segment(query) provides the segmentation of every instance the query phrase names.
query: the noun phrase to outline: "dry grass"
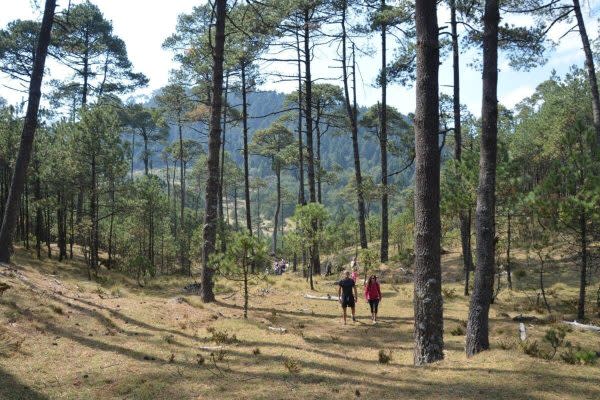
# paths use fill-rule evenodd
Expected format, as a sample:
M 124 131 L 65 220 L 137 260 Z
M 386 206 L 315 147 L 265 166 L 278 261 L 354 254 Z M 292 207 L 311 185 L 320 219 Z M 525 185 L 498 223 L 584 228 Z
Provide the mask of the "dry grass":
M 445 287 L 456 290 L 457 296 L 445 301 L 446 359 L 427 368 L 412 367 L 412 289 L 411 284 L 383 285 L 384 299 L 380 307 L 380 324 L 371 326 L 367 304 L 358 302 L 358 323 L 341 325 L 339 305 L 335 302 L 304 300 L 307 284 L 301 278 L 290 275 L 272 278 L 252 289 L 249 320 L 242 318 L 243 299 L 239 288 L 221 282 L 217 303 L 205 305 L 192 296 L 186 296 L 181 289 L 189 280 L 181 278 L 158 279 L 144 290 L 119 274 L 109 274 L 102 285 L 86 281 L 82 266 L 77 262 L 62 265 L 50 260 L 36 261 L 21 252 L 17 257 L 18 271 L 10 271 L 0 266 L 0 280 L 13 286 L 0 299 L 0 320 L 4 328 L 0 332 L 0 399 L 296 399 L 360 398 L 367 399 L 600 399 L 600 366 L 575 366 L 532 358 L 510 343 L 517 339 L 517 324 L 510 319 L 526 308 L 525 313 L 545 317 L 529 307 L 526 291 L 502 292 L 490 313 L 492 350 L 467 360 L 463 352 L 464 336 L 450 334 L 453 328 L 465 325 L 468 303 L 453 275 L 460 276 L 454 254 L 445 255 Z M 566 339 L 600 351 L 598 335 L 571 331 Z M 555 285 L 556 305 L 574 294 L 572 287 Z M 540 339 L 550 325 L 537 324 L 528 326 L 530 337 Z M 317 289 L 320 294 L 335 292 L 333 281 L 318 279 Z M 388 363 L 379 363 L 380 350 L 392 356 Z M 284 327 L 288 331 L 283 334 L 269 331 L 268 326 Z M 214 341 L 225 336 L 236 340 Z

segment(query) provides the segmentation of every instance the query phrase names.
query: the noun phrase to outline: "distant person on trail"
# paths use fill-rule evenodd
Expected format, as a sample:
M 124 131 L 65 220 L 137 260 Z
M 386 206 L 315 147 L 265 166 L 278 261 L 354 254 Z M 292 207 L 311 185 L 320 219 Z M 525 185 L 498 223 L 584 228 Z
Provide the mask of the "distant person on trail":
M 376 324 L 377 322 L 378 305 L 382 298 L 380 286 L 376 275 L 372 275 L 369 279 L 367 284 L 365 287 L 365 297 L 368 302 L 370 306 L 372 317 L 373 324 Z
M 356 286 L 354 280 L 350 279 L 350 274 L 349 270 L 344 272 L 345 278 L 339 281 L 338 297 L 342 307 L 343 313 L 343 317 L 344 325 L 346 325 L 347 311 L 347 307 L 351 307 L 352 317 L 352 321 L 356 322 L 355 315 L 355 303 L 358 298 Z
M 351 267 L 352 271 L 351 275 L 351 279 L 356 283 L 358 279 L 358 263 L 356 257 L 353 257 L 352 261 L 351 262 Z

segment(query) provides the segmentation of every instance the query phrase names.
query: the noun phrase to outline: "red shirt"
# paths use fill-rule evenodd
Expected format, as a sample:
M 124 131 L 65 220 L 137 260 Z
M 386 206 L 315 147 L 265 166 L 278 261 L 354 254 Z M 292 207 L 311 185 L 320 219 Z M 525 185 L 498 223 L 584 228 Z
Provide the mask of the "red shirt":
M 381 299 L 381 293 L 380 286 L 378 282 L 373 282 L 375 283 L 367 284 L 365 287 L 365 298 L 368 300 L 374 300 Z

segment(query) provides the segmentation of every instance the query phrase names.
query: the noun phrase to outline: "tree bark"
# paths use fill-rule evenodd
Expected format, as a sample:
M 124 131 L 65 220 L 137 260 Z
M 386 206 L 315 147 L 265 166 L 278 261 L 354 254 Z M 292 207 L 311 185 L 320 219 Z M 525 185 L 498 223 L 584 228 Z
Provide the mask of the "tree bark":
M 12 237 L 15 227 L 20 198 L 23 191 L 27 171 L 30 160 L 33 142 L 38 123 L 38 112 L 41 95 L 41 88 L 47 52 L 53 23 L 56 4 L 56 0 L 46 0 L 44 12 L 39 36 L 37 41 L 37 45 L 29 89 L 28 105 L 22 132 L 19 150 L 15 164 L 10 188 L 0 230 L 0 262 L 10 263 L 10 250 Z
M 579 0 L 573 0 L 573 5 L 576 17 L 578 27 L 585 55 L 585 63 L 588 75 L 588 79 L 592 96 L 592 103 L 593 119 L 596 136 L 595 152 L 600 146 L 600 97 L 596 75 L 594 59 L 581 10 L 581 8 Z
M 353 152 L 357 199 L 357 206 L 359 229 L 360 247 L 364 249 L 368 247 L 367 241 L 365 219 L 365 208 L 362 187 L 362 177 L 360 163 L 360 158 L 358 140 L 358 126 L 356 98 L 356 80 L 354 54 L 354 46 L 353 49 L 353 94 L 354 100 L 353 105 L 350 98 L 347 65 L 347 37 L 346 24 L 347 0 L 344 0 L 342 6 L 342 17 L 341 21 L 342 29 L 342 73 L 345 97 L 345 102 L 346 110 L 351 127 L 351 133 L 353 148 Z
M 584 321 L 585 315 L 585 303 L 587 282 L 586 281 L 588 257 L 587 242 L 588 242 L 587 233 L 587 222 L 586 213 L 583 209 L 580 213 L 579 223 L 580 225 L 580 247 L 581 259 L 580 280 L 578 304 L 578 309 L 577 318 L 579 322 Z
M 310 202 L 314 203 L 317 202 L 316 191 L 314 157 L 313 125 L 312 114 L 312 85 L 311 66 L 310 31 L 310 25 L 311 21 L 309 8 L 304 8 L 304 38 L 305 92 L 305 120 L 307 148 L 307 155 L 308 175 Z M 314 243 L 311 253 L 311 271 L 320 272 L 320 260 L 318 243 Z M 317 229 L 317 221 L 313 221 L 313 229 Z
M 296 32 L 297 50 L 298 64 L 297 62 L 298 72 L 298 142 L 299 164 L 298 170 L 299 172 L 299 185 L 298 204 L 305 205 L 306 203 L 304 184 L 304 151 L 302 129 L 302 118 L 303 120 L 302 106 L 303 102 L 302 89 L 301 52 L 299 34 L 298 29 Z
M 493 283 L 495 256 L 495 191 L 497 140 L 497 126 L 498 104 L 497 100 L 498 28 L 500 18 L 498 0 L 486 0 L 485 5 L 483 43 L 483 78 L 482 125 L 479 182 L 477 193 L 476 224 L 476 239 L 477 263 L 475 273 L 474 289 L 470 306 L 466 337 L 466 356 L 472 356 L 482 351 L 489 349 L 489 308 L 493 290 Z
M 455 160 L 460 164 L 462 157 L 462 135 L 461 120 L 460 97 L 460 80 L 459 47 L 457 27 L 456 8 L 456 0 L 451 0 L 450 4 L 451 20 L 451 29 L 453 60 L 453 106 L 455 150 Z M 471 222 L 470 213 L 465 210 L 459 210 L 460 229 L 463 264 L 465 275 L 465 280 L 464 295 L 469 296 L 469 289 L 468 284 L 470 271 L 472 270 L 471 235 Z
M 280 212 L 281 206 L 281 170 L 279 166 L 276 169 L 276 181 L 277 189 L 276 209 L 274 217 L 273 240 L 273 254 L 277 255 L 276 254 L 277 248 L 277 236 L 278 232 L 277 231 Z
M 439 208 L 440 188 L 440 156 L 438 146 L 439 116 L 439 89 L 438 84 L 439 62 L 439 48 L 438 29 L 435 0 L 420 0 L 416 2 L 415 15 L 417 34 L 417 62 L 415 132 L 415 240 L 414 307 L 414 337 L 415 341 L 414 356 L 414 365 L 422 365 L 443 359 L 443 301 L 441 293 L 440 240 L 440 212 Z
M 220 177 L 219 192 L 218 196 L 219 200 L 219 222 L 221 242 L 221 252 L 226 252 L 227 244 L 225 237 L 224 200 L 226 203 L 226 193 L 224 198 L 224 180 L 225 158 L 226 129 L 227 125 L 228 96 L 229 86 L 229 75 L 226 73 L 225 84 L 224 103 L 223 110 L 222 133 L 221 154 Z
M 380 133 L 381 171 L 381 183 L 382 187 L 381 208 L 381 235 L 380 260 L 383 264 L 388 261 L 389 243 L 388 192 L 387 188 L 388 180 L 387 151 L 387 58 L 387 48 L 386 41 L 387 25 L 383 24 L 381 28 L 381 42 L 382 56 L 381 79 L 381 89 L 382 107 L 380 119 Z M 386 0 L 381 0 L 381 5 L 382 11 L 385 11 L 386 5 Z
M 210 264 L 210 257 L 215 251 L 218 216 L 219 157 L 221 134 L 221 127 L 220 120 L 222 113 L 223 67 L 225 34 L 226 0 L 215 0 L 216 14 L 215 39 L 213 54 L 211 115 L 209 139 L 208 168 L 208 175 L 205 198 L 205 214 L 204 218 L 202 264 L 201 286 L 201 297 L 203 302 L 214 302 L 213 281 L 214 269 Z
M 507 240 L 506 259 L 506 263 L 507 281 L 509 289 L 512 290 L 513 288 L 512 284 L 511 251 L 511 242 L 512 238 L 511 223 L 511 215 L 510 210 L 507 215 Z
M 250 194 L 249 171 L 249 163 L 248 140 L 248 129 L 247 98 L 246 73 L 246 65 L 244 60 L 241 64 L 242 102 L 243 137 L 244 177 L 244 188 L 245 198 L 246 220 L 246 227 L 250 235 L 252 235 L 251 202 Z

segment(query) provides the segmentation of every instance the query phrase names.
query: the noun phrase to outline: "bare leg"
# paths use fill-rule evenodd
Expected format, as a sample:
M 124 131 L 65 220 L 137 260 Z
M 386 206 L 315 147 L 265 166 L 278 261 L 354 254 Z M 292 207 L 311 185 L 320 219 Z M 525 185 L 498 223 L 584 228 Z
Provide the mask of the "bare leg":
M 352 306 L 351 308 L 352 316 L 352 320 L 355 321 L 355 306 Z
M 347 309 L 346 307 L 342 307 L 343 313 L 343 317 L 344 325 L 346 325 Z

